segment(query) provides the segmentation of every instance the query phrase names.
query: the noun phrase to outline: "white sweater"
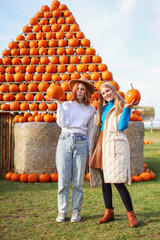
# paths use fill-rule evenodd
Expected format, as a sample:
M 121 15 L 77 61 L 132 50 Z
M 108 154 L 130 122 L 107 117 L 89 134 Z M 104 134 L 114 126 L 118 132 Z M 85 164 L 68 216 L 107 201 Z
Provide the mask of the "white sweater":
M 88 150 L 90 150 L 91 140 L 92 133 L 93 127 L 94 115 L 96 111 L 94 107 L 90 105 L 89 106 L 83 105 L 85 104 L 78 103 L 75 101 L 67 101 L 62 104 L 58 104 L 57 115 L 57 124 L 62 128 L 62 132 L 76 133 L 80 133 L 85 135 L 87 136 L 88 144 Z

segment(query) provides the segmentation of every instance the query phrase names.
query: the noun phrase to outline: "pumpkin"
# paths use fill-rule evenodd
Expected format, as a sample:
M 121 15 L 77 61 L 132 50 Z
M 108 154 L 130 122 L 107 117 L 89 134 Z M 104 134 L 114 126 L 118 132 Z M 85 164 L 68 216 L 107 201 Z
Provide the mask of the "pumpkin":
M 79 39 L 83 39 L 84 37 L 84 33 L 79 31 L 79 32 L 76 33 L 76 38 Z
M 88 65 L 88 68 L 89 72 L 96 72 L 97 70 L 97 65 L 93 64 L 89 64 L 91 65 Z
M 43 117 L 44 121 L 45 122 L 53 122 L 53 115 L 49 114 L 45 114 L 44 119 Z
M 79 44 L 79 40 L 75 38 L 70 38 L 68 41 L 68 46 L 71 47 L 77 47 Z
M 44 100 L 44 95 L 41 93 L 37 93 L 35 96 L 35 100 L 37 101 L 41 101 Z
M 141 96 L 140 92 L 136 89 L 134 89 L 132 83 L 131 85 L 131 89 L 126 92 L 125 96 L 125 100 L 128 104 L 132 102 L 133 100 L 135 100 L 133 101 L 138 103 L 135 105 L 139 104 L 140 100 L 141 100 Z
M 65 73 L 61 75 L 63 76 L 61 77 L 62 81 L 69 81 L 71 78 L 69 74 Z
M 86 173 L 85 178 L 86 176 L 87 181 L 90 181 L 90 173 L 88 173 L 90 172 Z
M 92 81 L 97 81 L 101 78 L 101 74 L 98 72 L 92 72 L 90 76 Z
M 49 58 L 47 57 L 43 57 L 40 59 L 40 63 L 43 65 L 47 65 L 49 62 Z
M 10 93 L 5 93 L 3 96 L 3 100 L 6 101 L 14 101 L 14 95 Z
M 76 70 L 76 66 L 72 64 L 69 64 L 67 67 L 68 74 L 69 73 L 74 73 Z
M 22 54 L 21 55 L 22 52 L 20 51 L 24 48 L 20 49 L 21 50 L 18 49 L 11 49 L 11 52 L 10 52 L 12 56 L 16 56 L 20 54 L 21 56 Z
M 35 117 L 32 116 L 28 117 L 28 122 L 34 122 L 34 118 Z
M 91 57 L 88 55 L 83 55 L 81 58 L 81 62 L 84 63 L 90 63 L 91 61 Z
M 43 117 L 42 119 L 41 115 L 38 115 L 34 117 L 34 121 L 37 122 L 42 122 L 43 121 Z
M 27 120 L 31 115 L 31 113 L 27 112 L 26 113 L 25 111 L 24 116 Z
M 11 175 L 12 177 L 13 172 L 9 172 L 5 174 L 5 179 L 7 180 L 11 180 Z
M 72 100 L 73 96 L 72 92 L 69 92 L 68 94 L 67 92 L 66 99 L 68 101 Z
M 1 105 L 1 110 L 4 111 L 8 111 L 10 107 L 9 104 L 4 104 L 6 103 L 2 104 Z
M 31 92 L 36 92 L 38 88 L 37 84 L 35 83 L 29 83 L 28 86 L 28 91 Z
M 102 73 L 102 79 L 106 81 L 107 80 L 113 80 L 113 77 L 111 72 L 107 70 L 103 72 Z
M 134 182 L 141 182 L 142 180 L 141 176 L 133 175 L 135 176 L 132 176 Z
M 35 56 L 38 55 L 38 49 L 34 47 L 30 49 L 29 53 L 31 56 Z M 32 62 L 31 61 L 31 63 L 32 63 Z
M 67 69 L 65 65 L 63 64 L 59 64 L 57 67 L 57 71 L 58 73 L 62 73 L 66 72 L 66 68 Z
M 99 99 L 99 95 L 98 92 L 94 92 L 91 97 L 92 100 L 98 100 Z
M 60 56 L 59 59 L 59 63 L 62 64 L 67 64 L 69 62 L 69 58 L 67 56 L 63 55 L 64 56 Z
M 99 81 L 97 82 L 96 82 L 95 86 L 98 92 L 100 90 L 100 86 L 105 82 L 103 81 Z
M 87 55 L 95 55 L 96 52 L 94 48 L 88 47 L 89 48 L 85 48 L 87 49 L 85 50 Z
M 19 89 L 18 85 L 14 84 L 10 84 L 9 87 L 9 91 L 12 92 L 18 92 L 19 90 Z
M 70 38 L 74 39 L 75 38 L 75 34 L 72 32 L 67 32 L 66 35 L 66 39 L 72 39 Z
M 50 86 L 47 90 L 47 95 L 49 98 L 53 98 L 58 99 L 63 95 L 63 88 L 62 90 L 61 86 L 56 85 L 52 86 L 54 85 Z
M 38 90 L 41 92 L 46 92 L 49 86 L 49 83 L 45 82 L 42 82 L 38 84 Z
M 61 79 L 60 75 L 56 74 L 54 74 L 52 75 L 52 79 L 53 83 L 55 81 L 60 81 Z
M 150 179 L 153 180 L 154 180 L 156 176 L 154 172 L 152 171 L 150 171 Z
M 124 100 L 125 96 L 124 92 L 123 92 L 119 90 L 117 92 Z
M 64 32 L 68 32 L 69 30 L 69 26 L 65 24 L 61 25 L 61 31 Z
M 47 73 L 55 73 L 57 70 L 56 66 L 51 64 L 50 64 L 45 67 L 47 68 L 45 68 Z
M 92 100 L 94 101 L 90 104 L 97 110 L 98 108 L 98 101 L 97 100 Z
M 81 75 L 80 74 L 75 72 L 74 74 L 74 71 L 71 75 L 71 79 L 80 79 Z M 68 69 L 68 68 L 67 67 L 67 69 Z
M 80 42 L 81 46 L 86 47 L 90 47 L 90 40 L 86 38 L 83 38 Z
M 113 80 L 108 82 L 110 83 L 115 87 L 117 91 L 119 90 L 119 86 L 118 83 Z
M 19 85 L 19 91 L 22 92 L 26 92 L 28 88 L 26 84 L 23 83 Z
M 14 80 L 14 76 L 11 74 L 9 73 L 5 75 L 5 78 L 6 82 L 13 82 Z
M 11 176 L 11 181 L 19 181 L 20 179 L 20 174 L 16 173 L 13 173 Z
M 28 173 L 25 173 L 21 174 L 20 178 L 20 182 L 26 183 L 27 181 L 28 183 Z
M 66 18 L 66 24 L 71 24 L 75 23 L 75 18 L 73 16 L 69 16 L 67 17 Z
M 25 100 L 28 101 L 33 101 L 34 99 L 34 95 L 31 93 L 27 93 L 25 96 Z
M 58 173 L 51 173 L 50 176 L 51 181 L 54 182 L 58 182 Z
M 64 55 L 65 53 L 65 49 L 60 47 L 60 48 L 57 49 L 57 55 Z
M 22 102 L 20 105 L 20 109 L 23 111 L 27 111 L 29 108 L 29 104 L 26 102 Z
M 24 94 L 20 93 L 17 93 L 15 96 L 15 100 L 18 101 L 23 101 L 25 98 Z
M 13 111 L 18 111 L 20 107 L 20 104 L 17 102 L 11 102 L 10 105 L 10 110 Z
M 38 175 L 35 173 L 31 173 L 33 174 L 29 174 L 28 177 L 28 182 L 30 183 L 34 183 L 38 181 Z
M 34 76 L 33 74 L 33 80 L 36 82 L 41 82 L 42 78 L 43 77 L 39 74 L 35 74 Z
M 67 92 L 71 90 L 69 84 L 70 83 L 65 81 L 61 83 L 61 87 L 65 93 L 66 92 Z
M 58 33 L 57 31 L 55 35 L 56 39 L 63 39 L 65 37 L 65 33 L 60 31 L 58 31 Z M 61 46 L 60 44 L 59 46 Z
M 78 64 L 77 67 L 77 72 L 85 72 L 89 69 L 88 68 L 86 64 Z
M 39 110 L 42 111 L 46 111 L 48 107 L 46 103 L 43 102 L 39 104 Z
M 147 168 L 147 163 L 144 163 L 144 168 Z
M 140 178 L 141 177 L 143 181 L 149 181 L 150 179 L 150 173 L 148 172 L 143 172 L 140 174 Z
M 43 173 L 39 175 L 39 182 L 49 182 L 50 180 L 50 175 L 46 173 Z
M 57 104 L 55 103 L 50 103 L 48 106 L 48 110 L 51 111 L 55 111 L 57 108 Z
M 19 119 L 19 123 L 22 123 L 26 122 L 27 119 L 23 116 L 22 115 Z
M 38 19 L 34 17 L 32 17 L 31 19 L 30 17 L 29 23 L 32 27 L 33 26 L 37 24 L 38 24 Z
M 30 111 L 33 111 L 38 110 L 39 107 L 37 103 L 34 102 L 30 104 L 29 107 Z

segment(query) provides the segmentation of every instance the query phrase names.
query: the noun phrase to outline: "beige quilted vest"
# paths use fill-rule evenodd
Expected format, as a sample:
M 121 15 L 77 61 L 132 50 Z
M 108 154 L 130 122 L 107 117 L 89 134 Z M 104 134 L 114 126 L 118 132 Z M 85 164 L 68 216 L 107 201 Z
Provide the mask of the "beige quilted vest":
M 129 144 L 126 136 L 124 132 L 125 131 L 119 131 L 118 128 L 118 123 L 121 116 L 121 114 L 120 113 L 117 117 L 113 117 L 114 109 L 115 108 L 112 108 L 107 115 L 104 125 L 103 138 L 102 158 L 103 164 L 104 178 L 106 183 L 123 183 L 127 181 L 128 179 L 128 183 L 131 184 L 130 169 L 130 155 Z M 101 178 L 98 169 L 95 169 L 90 167 L 89 169 L 90 175 L 90 181 L 91 187 L 98 186 L 96 185 L 101 185 Z M 90 156 L 90 160 L 97 142 L 100 131 L 100 127 L 94 127 L 93 135 L 92 139 Z M 96 123 L 96 118 L 95 121 Z

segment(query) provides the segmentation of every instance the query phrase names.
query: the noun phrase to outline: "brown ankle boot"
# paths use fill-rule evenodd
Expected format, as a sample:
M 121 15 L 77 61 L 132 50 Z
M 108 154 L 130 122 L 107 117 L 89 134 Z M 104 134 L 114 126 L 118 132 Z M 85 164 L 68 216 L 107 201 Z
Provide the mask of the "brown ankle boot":
M 134 211 L 132 210 L 133 211 L 127 212 L 127 216 L 129 221 L 129 226 L 132 227 L 137 227 L 139 224 L 136 216 Z
M 114 213 L 113 209 L 106 209 L 105 212 L 104 216 L 99 220 L 98 221 L 99 224 L 105 223 L 110 221 L 114 220 Z

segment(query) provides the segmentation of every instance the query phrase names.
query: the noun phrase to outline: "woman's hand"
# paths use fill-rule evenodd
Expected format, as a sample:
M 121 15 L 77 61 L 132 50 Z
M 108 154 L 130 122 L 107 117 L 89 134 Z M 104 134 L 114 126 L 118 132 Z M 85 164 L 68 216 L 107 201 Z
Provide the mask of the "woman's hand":
M 48 97 L 49 99 L 50 100 L 56 103 L 57 105 L 58 103 L 61 104 L 61 101 L 57 99 L 51 98 L 53 97 Z
M 124 107 L 128 108 L 138 104 L 138 102 L 137 100 L 136 102 L 134 98 L 132 102 L 128 104 L 127 102 Z

